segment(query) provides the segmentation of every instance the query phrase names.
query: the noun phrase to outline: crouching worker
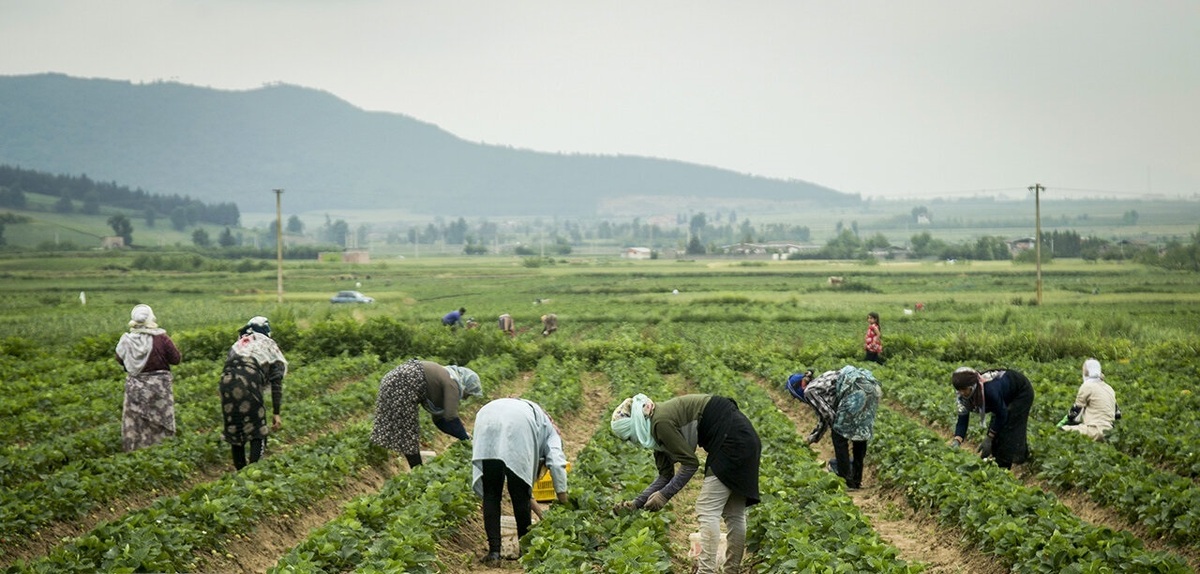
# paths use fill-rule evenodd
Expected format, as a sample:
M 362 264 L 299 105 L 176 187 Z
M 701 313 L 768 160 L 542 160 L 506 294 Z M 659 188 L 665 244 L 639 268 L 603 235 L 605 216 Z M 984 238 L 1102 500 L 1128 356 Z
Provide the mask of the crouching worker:
M 673 398 L 657 404 L 645 395 L 640 394 L 625 400 L 614 410 L 610 424 L 613 433 L 620 438 L 652 450 L 659 476 L 634 500 L 618 504 L 618 510 L 641 509 L 658 512 L 681 490 L 699 469 L 696 447 L 703 447 L 707 453 L 703 484 L 695 503 L 702 548 L 697 572 L 706 574 L 719 572 L 717 550 L 721 533 L 720 520 L 724 518 L 727 534 L 727 550 L 722 571 L 738 572 L 744 551 L 746 532 L 746 508 L 759 502 L 759 473 L 761 442 L 754 428 L 733 399 L 705 394 L 694 394 Z
M 799 381 L 793 382 L 797 375 L 789 378 L 788 390 L 797 398 L 810 405 L 818 416 L 818 426 L 807 436 L 807 443 L 813 444 L 819 441 L 826 429 L 832 429 L 831 438 L 834 447 L 835 457 L 830 466 L 845 482 L 849 489 L 861 488 L 864 462 L 868 443 L 873 436 L 873 426 L 882 392 L 881 386 L 871 371 L 848 365 L 837 371 L 827 371 L 815 379 L 811 370 L 801 375 Z
M 1078 390 L 1076 398 L 1069 412 L 1058 424 L 1061 429 L 1077 432 L 1094 440 L 1103 440 L 1105 432 L 1112 428 L 1115 421 L 1122 417 L 1116 401 L 1114 390 L 1106 381 L 1102 372 L 1100 361 L 1090 357 L 1082 366 L 1083 381 Z
M 561 435 L 551 419 L 539 404 L 524 399 L 502 398 L 487 403 L 476 413 L 474 430 L 472 483 L 474 492 L 481 497 L 488 552 L 481 561 L 493 567 L 499 563 L 501 547 L 501 505 L 502 493 L 506 480 L 519 538 L 525 536 L 531 524 L 531 509 L 540 515 L 540 509 L 532 498 L 533 486 L 543 468 L 549 471 L 558 502 L 568 503 L 566 461 Z
M 443 366 L 435 362 L 412 359 L 393 369 L 382 377 L 379 388 L 374 421 L 370 437 L 371 442 L 385 448 L 403 454 L 411 468 L 421 464 L 418 409 L 422 408 L 429 412 L 436 427 L 444 433 L 461 440 L 470 439 L 458 414 L 460 403 L 471 396 L 482 396 L 480 377 L 472 369 L 455 365 Z

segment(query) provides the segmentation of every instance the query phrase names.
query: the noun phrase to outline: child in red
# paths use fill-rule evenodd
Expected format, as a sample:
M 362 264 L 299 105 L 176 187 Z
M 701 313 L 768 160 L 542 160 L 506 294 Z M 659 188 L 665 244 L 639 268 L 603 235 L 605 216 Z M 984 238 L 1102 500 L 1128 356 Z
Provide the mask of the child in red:
M 879 323 L 879 316 L 877 312 L 870 312 L 868 315 L 868 327 L 864 343 L 866 360 L 875 362 L 879 364 L 883 364 L 881 335 Z

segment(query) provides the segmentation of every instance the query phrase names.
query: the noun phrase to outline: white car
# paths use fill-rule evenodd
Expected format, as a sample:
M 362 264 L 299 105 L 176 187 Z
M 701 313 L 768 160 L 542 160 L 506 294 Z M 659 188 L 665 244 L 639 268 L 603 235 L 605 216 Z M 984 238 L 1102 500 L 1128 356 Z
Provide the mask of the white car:
M 346 291 L 340 291 L 334 296 L 330 300 L 331 303 L 373 303 L 375 300 L 371 297 L 366 296 L 357 291 L 348 290 Z

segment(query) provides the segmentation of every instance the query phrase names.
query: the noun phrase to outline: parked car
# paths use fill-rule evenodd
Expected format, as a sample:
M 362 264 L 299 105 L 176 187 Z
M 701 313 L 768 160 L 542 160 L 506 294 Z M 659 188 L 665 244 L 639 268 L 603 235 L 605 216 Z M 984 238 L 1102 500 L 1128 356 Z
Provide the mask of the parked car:
M 334 296 L 330 300 L 331 303 L 372 303 L 375 301 L 372 297 L 366 296 L 357 291 L 346 290 L 348 291 L 340 291 Z

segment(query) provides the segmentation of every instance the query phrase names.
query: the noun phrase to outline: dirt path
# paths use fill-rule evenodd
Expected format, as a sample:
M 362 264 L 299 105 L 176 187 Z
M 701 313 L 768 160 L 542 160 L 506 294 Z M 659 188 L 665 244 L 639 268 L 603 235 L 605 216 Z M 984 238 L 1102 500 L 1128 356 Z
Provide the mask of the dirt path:
M 997 559 L 958 542 L 963 537 L 960 531 L 939 526 L 933 518 L 916 513 L 896 490 L 882 487 L 876 482 L 868 448 L 862 489 L 848 492 L 851 498 L 879 535 L 898 550 L 902 559 L 927 564 L 927 572 L 934 574 L 970 573 L 997 574 L 1009 572 Z M 816 426 L 817 420 L 811 409 L 780 389 L 774 389 L 764 384 L 777 407 L 795 423 L 798 434 L 805 436 Z M 822 461 L 834 458 L 832 445 L 827 432 L 824 438 L 812 447 Z

